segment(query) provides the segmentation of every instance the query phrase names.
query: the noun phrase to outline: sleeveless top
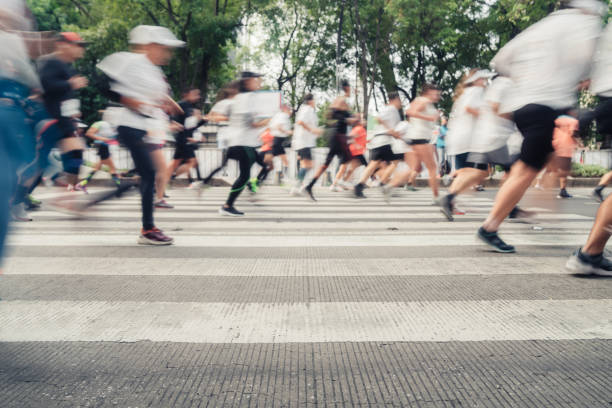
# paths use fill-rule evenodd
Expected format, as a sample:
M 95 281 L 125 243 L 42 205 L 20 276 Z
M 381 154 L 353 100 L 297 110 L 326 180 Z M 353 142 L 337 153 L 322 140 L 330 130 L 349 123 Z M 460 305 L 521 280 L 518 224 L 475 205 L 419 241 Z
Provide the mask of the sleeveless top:
M 410 124 L 412 125 L 410 138 L 413 140 L 425 140 L 430 141 L 433 137 L 436 124 L 436 121 L 429 121 L 421 119 L 410 117 Z M 435 115 L 437 111 L 433 104 L 430 101 L 423 97 L 419 97 L 414 101 L 421 99 L 426 99 L 426 105 L 425 109 L 420 113 L 430 116 Z

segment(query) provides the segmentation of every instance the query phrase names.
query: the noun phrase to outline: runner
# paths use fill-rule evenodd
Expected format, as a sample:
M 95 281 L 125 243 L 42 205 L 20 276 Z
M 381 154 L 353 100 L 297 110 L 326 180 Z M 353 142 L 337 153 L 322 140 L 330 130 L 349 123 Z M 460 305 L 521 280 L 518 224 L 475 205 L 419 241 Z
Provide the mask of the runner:
M 85 147 L 82 139 L 77 136 L 75 120 L 81 116 L 80 107 L 77 91 L 88 86 L 88 80 L 77 72 L 72 64 L 84 56 L 87 43 L 75 32 L 65 32 L 58 35 L 56 39 L 56 49 L 54 53 L 41 58 L 38 62 L 40 77 L 44 93 L 43 97 L 46 109 L 57 122 L 61 135 L 58 144 L 62 154 L 62 162 L 69 190 L 73 190 L 78 181 L 79 173 L 83 160 L 83 152 Z
M 11 31 L 16 30 L 28 30 L 29 22 L 25 17 L 26 8 L 23 2 L 14 1 L 10 4 L 3 3 L 0 7 L 0 157 L 0 275 L 2 270 L 3 251 L 9 223 L 9 201 L 15 185 L 15 179 L 18 168 L 23 165 L 34 150 L 32 128 L 28 126 L 26 113 L 24 109 L 26 100 L 33 91 L 41 87 L 38 77 L 30 62 L 30 58 L 23 40 Z
M 367 144 L 367 132 L 362 114 L 358 114 L 358 121 L 352 129 L 349 136 L 350 143 L 349 147 L 351 155 L 351 161 L 347 163 L 341 164 L 334 181 L 330 189 L 334 191 L 350 190 L 354 187 L 350 184 L 350 180 L 355 170 L 362 166 L 368 167 L 368 163 L 364 156 Z
M 270 131 L 274 138 L 272 151 L 273 157 L 280 157 L 282 164 L 282 168 L 279 174 L 279 181 L 287 176 L 288 166 L 288 161 L 285 150 L 284 145 L 288 137 L 293 133 L 290 119 L 291 109 L 288 105 L 282 104 L 280 112 L 273 116 L 269 124 Z
M 401 122 L 400 111 L 403 107 L 398 93 L 394 92 L 389 94 L 389 102 L 376 118 L 377 125 L 373 133 L 373 138 L 369 142 L 369 146 L 371 151 L 370 158 L 370 162 L 362 174 L 358 184 L 354 187 L 354 193 L 357 198 L 365 198 L 363 191 L 366 187 L 366 182 L 370 177 L 383 162 L 390 164 L 396 160 L 392 148 L 394 139 L 399 137 L 399 133 L 394 128 Z
M 358 118 L 352 116 L 349 111 L 349 107 L 344 96 L 338 96 L 330 106 L 330 110 L 328 114 L 328 121 L 326 133 L 329 135 L 329 151 L 324 164 L 320 166 L 312 180 L 304 189 L 312 201 L 316 201 L 312 189 L 320 177 L 330 165 L 336 155 L 341 164 L 348 162 L 351 158 L 351 154 L 347 142 L 347 129 L 349 124 L 355 124 Z
M 117 134 L 116 131 L 111 124 L 103 119 L 91 125 L 86 134 L 87 137 L 93 140 L 94 145 L 97 149 L 98 155 L 100 159 L 87 177 L 78 183 L 78 187 L 86 191 L 86 186 L 92 179 L 96 172 L 100 170 L 105 164 L 109 169 L 113 182 L 118 186 L 120 185 L 120 180 L 117 174 L 115 165 L 111 157 L 109 146 L 112 144 L 117 144 L 116 139 Z
M 425 84 L 422 89 L 421 95 L 412 102 L 406 113 L 410 124 L 409 136 L 407 141 L 411 149 L 404 155 L 408 165 L 408 170 L 397 175 L 393 181 L 382 191 L 388 201 L 393 188 L 399 187 L 408 183 L 414 185 L 417 175 L 420 173 L 423 163 L 428 171 L 429 185 L 433 194 L 433 203 L 436 205 L 439 193 L 439 187 L 437 175 L 437 168 L 434 147 L 430 142 L 433 137 L 436 124 L 440 118 L 440 114 L 434 104 L 440 100 L 440 91 L 436 85 L 432 84 Z
M 234 207 L 234 203 L 249 181 L 251 168 L 257 159 L 257 153 L 255 149 L 259 144 L 259 129 L 267 125 L 270 120 L 257 118 L 257 107 L 252 93 L 261 88 L 261 75 L 251 72 L 243 72 L 240 81 L 240 93 L 234 97 L 231 107 L 229 120 L 230 126 L 228 130 L 229 134 L 229 145 L 227 157 L 238 162 L 240 172 L 238 177 L 232 186 L 227 201 L 219 211 L 222 216 L 242 216 L 245 214 Z
M 312 149 L 316 147 L 317 137 L 324 133 L 317 127 L 319 122 L 315 108 L 315 100 L 313 94 L 307 94 L 304 98 L 303 103 L 296 115 L 295 130 L 292 142 L 292 147 L 295 151 L 298 157 L 299 163 L 299 169 L 296 182 L 291 191 L 291 195 L 301 195 L 304 181 L 308 172 L 313 168 L 312 153 Z
M 498 76 L 493 81 L 486 91 L 483 102 L 479 110 L 478 119 L 474 124 L 473 133 L 470 150 L 464 169 L 458 174 L 449 188 L 449 193 L 440 200 L 441 211 L 449 221 L 453 221 L 453 214 L 455 207 L 455 197 L 473 186 L 482 183 L 488 175 L 489 164 L 495 164 L 503 166 L 508 171 L 512 163 L 508 148 L 508 141 L 510 137 L 517 130 L 510 115 L 500 113 L 500 105 L 506 98 L 512 87 L 512 82 L 509 78 Z
M 209 186 L 213 177 L 227 165 L 227 151 L 229 140 L 228 124 L 232 101 L 239 91 L 239 81 L 234 81 L 222 87 L 217 95 L 216 102 L 209 113 L 206 117 L 208 121 L 218 124 L 217 141 L 218 147 L 222 152 L 222 162 L 220 166 L 215 169 L 202 181 L 201 186 Z
M 612 67 L 612 24 L 609 23 L 599 43 L 598 51 L 596 56 L 590 91 L 599 97 L 600 102 L 599 106 L 584 119 L 581 118 L 581 128 L 588 126 L 594 118 L 597 122 L 599 133 L 603 135 L 612 135 L 612 80 L 610 74 Z M 602 177 L 598 185 L 593 192 L 593 196 L 600 202 L 605 201 L 602 193 L 605 187 L 612 182 L 612 171 Z
M 577 101 L 576 91 L 580 83 L 587 78 L 601 24 L 601 18 L 604 11 L 600 2 L 593 0 L 574 0 L 569 3 L 569 8 L 555 12 L 532 26 L 505 45 L 493 59 L 492 66 L 497 72 L 512 79 L 514 83 L 511 94 L 500 110 L 501 113 L 514 112 L 514 119 L 524 138 L 519 161 L 513 165 L 509 176 L 498 192 L 493 208 L 477 234 L 478 238 L 498 252 L 513 253 L 516 248 L 507 244 L 499 237 L 497 232 L 501 224 L 520 200 L 546 162 L 553 149 L 552 142 L 555 120 L 560 114 L 568 111 Z
M 173 243 L 173 239 L 167 236 L 155 226 L 153 217 L 154 207 L 153 201 L 156 176 L 156 169 L 148 141 L 156 142 L 157 134 L 153 134 L 154 131 L 163 132 L 168 122 L 168 117 L 162 107 L 179 114 L 178 108 L 169 100 L 169 88 L 160 66 L 166 65 L 170 62 L 174 48 L 184 46 L 184 42 L 178 40 L 167 28 L 156 26 L 146 26 L 142 25 L 133 29 L 129 35 L 129 42 L 132 47 L 132 52 L 123 52 L 112 54 L 98 64 L 98 68 L 111 79 L 110 87 L 124 107 L 118 120 L 118 139 L 130 152 L 140 178 L 140 190 L 142 198 L 143 227 L 137 242 L 148 245 L 168 245 Z M 114 196 L 114 191 L 112 195 L 94 201 L 89 205 Z
M 198 128 L 204 123 L 201 112 L 195 106 L 201 99 L 201 89 L 190 87 L 183 92 L 182 99 L 179 104 L 183 112 L 172 119 L 184 128 L 178 131 L 175 138 L 176 144 L 173 159 L 170 163 L 166 171 L 166 183 L 172 178 L 178 177 L 183 174 L 189 174 L 191 169 L 195 168 L 199 173 L 198 164 L 195 153 L 198 146 L 194 134 Z

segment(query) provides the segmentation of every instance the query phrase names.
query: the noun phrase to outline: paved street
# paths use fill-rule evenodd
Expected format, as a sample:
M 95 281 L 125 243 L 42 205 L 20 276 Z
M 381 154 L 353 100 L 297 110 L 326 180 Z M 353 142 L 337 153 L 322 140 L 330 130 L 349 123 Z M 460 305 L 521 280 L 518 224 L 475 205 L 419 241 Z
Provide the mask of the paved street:
M 178 187 L 169 191 L 175 210 L 155 212 L 158 226 L 177 240 L 173 247 L 138 247 L 139 197 L 132 196 L 100 205 L 86 221 L 44 210 L 33 213 L 35 222 L 15 225 L 4 275 L 0 277 L 0 407 L 300 407 L 304 406 L 439 407 L 612 407 L 612 280 L 570 276 L 563 267 L 570 253 L 585 241 L 598 205 L 588 198 L 588 189 L 571 189 L 576 197 L 570 201 L 540 200 L 549 194 L 533 192 L 523 204 L 540 212 L 536 224 L 506 223 L 500 235 L 519 250 L 516 255 L 493 254 L 475 240 L 475 232 L 491 205 L 495 190 L 463 197 L 459 206 L 467 212 L 453 223 L 445 222 L 427 189 L 411 192 L 403 191 L 387 206 L 378 190 L 366 190 L 367 200 L 354 200 L 347 194 L 316 188 L 319 203 L 288 196 L 288 188 L 265 187 L 258 202 L 250 202 L 246 193 L 236 206 L 248 214 L 244 219 L 224 218 L 216 214 L 229 189 L 213 187 L 198 198 L 196 193 Z M 44 188 L 39 195 L 43 198 L 53 194 Z

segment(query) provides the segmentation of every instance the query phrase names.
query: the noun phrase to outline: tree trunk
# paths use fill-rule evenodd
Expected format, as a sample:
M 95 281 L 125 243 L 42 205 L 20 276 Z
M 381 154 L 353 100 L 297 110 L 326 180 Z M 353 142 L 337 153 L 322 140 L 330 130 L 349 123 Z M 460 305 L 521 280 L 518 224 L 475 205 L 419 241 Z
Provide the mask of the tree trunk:
M 339 19 L 337 35 L 336 60 L 336 80 L 337 90 L 339 93 L 341 86 L 340 71 L 341 57 L 342 35 L 343 26 L 344 22 L 344 16 L 345 0 L 340 0 Z

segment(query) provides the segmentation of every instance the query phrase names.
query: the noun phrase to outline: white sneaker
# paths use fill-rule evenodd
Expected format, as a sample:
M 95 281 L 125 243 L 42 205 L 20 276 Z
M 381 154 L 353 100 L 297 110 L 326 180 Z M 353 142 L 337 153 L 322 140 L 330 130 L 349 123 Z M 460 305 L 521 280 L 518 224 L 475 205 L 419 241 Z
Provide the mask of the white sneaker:
M 196 183 L 195 182 L 191 182 L 193 183 L 190 183 L 186 189 L 189 190 L 191 190 L 195 188 L 196 187 Z
M 332 184 L 330 187 L 330 191 L 333 192 L 341 192 L 344 190 L 341 187 L 335 184 Z
M 290 196 L 297 197 L 302 195 L 301 192 L 301 188 L 296 187 L 292 187 L 290 191 Z
M 32 218 L 30 218 L 25 209 L 25 204 L 23 203 L 19 203 L 21 204 L 16 205 L 11 208 L 11 214 L 12 218 L 14 221 L 23 222 L 27 222 L 32 221 Z

